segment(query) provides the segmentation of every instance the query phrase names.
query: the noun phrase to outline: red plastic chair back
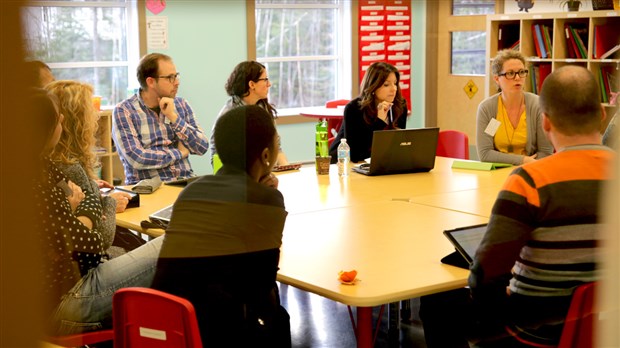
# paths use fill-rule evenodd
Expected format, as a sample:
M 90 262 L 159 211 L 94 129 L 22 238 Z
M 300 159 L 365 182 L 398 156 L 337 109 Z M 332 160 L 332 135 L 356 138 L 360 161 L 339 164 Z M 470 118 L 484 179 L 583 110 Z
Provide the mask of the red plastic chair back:
M 328 139 L 328 148 L 331 148 L 333 141 L 337 138 L 334 136 L 330 137 Z
M 468 136 L 464 133 L 459 131 L 452 130 L 439 131 L 438 143 L 436 153 L 437 156 L 464 159 L 469 159 L 469 147 Z
M 111 329 L 105 330 L 94 331 L 78 334 L 69 335 L 61 336 L 56 336 L 48 337 L 44 340 L 55 345 L 63 347 L 81 347 L 87 345 L 91 345 L 104 342 L 113 340 L 114 336 L 114 331 Z
M 154 348 L 202 348 L 202 343 L 194 306 L 186 299 L 153 289 L 133 287 L 120 289 L 113 296 L 114 344 L 115 348 L 145 347 Z
M 574 292 L 567 316 L 565 322 L 558 348 L 588 348 L 593 346 L 593 325 L 597 314 L 594 307 L 594 300 L 596 283 L 589 283 L 578 286 Z
M 328 132 L 330 137 L 334 136 L 333 135 L 331 131 L 333 129 L 336 133 L 339 131 L 342 124 L 342 119 L 328 119 Z M 326 108 L 336 108 L 339 106 L 347 105 L 350 100 L 342 99 L 338 99 L 340 100 L 335 100 L 327 101 L 325 105 Z M 331 146 L 331 141 L 329 145 Z
M 335 100 L 327 101 L 325 105 L 326 108 L 334 108 L 348 104 L 350 100 L 344 99 L 338 99 L 340 100 Z

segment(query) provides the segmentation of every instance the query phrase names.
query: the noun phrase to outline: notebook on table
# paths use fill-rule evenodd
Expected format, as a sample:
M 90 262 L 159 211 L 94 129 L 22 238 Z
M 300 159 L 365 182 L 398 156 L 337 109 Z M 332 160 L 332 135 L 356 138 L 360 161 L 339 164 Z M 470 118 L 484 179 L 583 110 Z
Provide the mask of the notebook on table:
M 428 128 L 374 131 L 373 135 L 373 141 L 371 151 L 371 159 L 369 164 L 364 164 L 353 167 L 353 171 L 366 175 L 379 175 L 420 172 L 428 172 L 434 168 L 438 138 L 439 128 L 435 127 Z
M 511 167 L 512 164 L 492 162 L 485 162 L 466 160 L 454 160 L 452 164 L 452 168 L 457 169 L 464 169 L 481 170 L 488 171 L 497 169 L 502 168 Z
M 487 224 L 480 224 L 478 225 L 468 226 L 445 231 L 443 232 L 446 237 L 453 245 L 456 250 L 455 252 L 448 255 L 440 260 L 444 263 L 463 268 L 469 269 L 473 262 L 476 251 L 483 238 L 487 228 Z

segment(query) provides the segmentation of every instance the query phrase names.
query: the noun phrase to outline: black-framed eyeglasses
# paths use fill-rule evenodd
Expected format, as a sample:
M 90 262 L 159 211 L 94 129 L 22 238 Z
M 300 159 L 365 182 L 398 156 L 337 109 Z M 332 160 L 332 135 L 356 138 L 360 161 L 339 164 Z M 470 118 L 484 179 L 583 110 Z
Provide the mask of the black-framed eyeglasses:
M 159 78 L 164 78 L 168 79 L 168 81 L 172 84 L 179 78 L 180 74 L 180 72 L 177 72 L 177 73 L 164 76 L 158 76 L 154 78 L 161 79 Z
M 518 71 L 508 71 L 503 73 L 499 73 L 498 76 L 503 76 L 507 79 L 511 79 L 511 80 L 516 78 L 516 75 L 519 75 L 520 78 L 524 78 L 528 75 L 529 71 L 530 70 L 524 69 L 522 69 Z
M 269 78 L 267 77 L 263 78 L 258 78 L 257 81 L 264 81 L 268 82 L 269 80 Z

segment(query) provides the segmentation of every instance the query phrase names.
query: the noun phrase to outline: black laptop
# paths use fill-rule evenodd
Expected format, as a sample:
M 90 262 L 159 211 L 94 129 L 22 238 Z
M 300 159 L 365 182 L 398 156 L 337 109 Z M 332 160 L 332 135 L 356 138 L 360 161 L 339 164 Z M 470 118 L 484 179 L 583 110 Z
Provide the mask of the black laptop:
M 441 262 L 468 269 L 473 263 L 476 251 L 480 244 L 487 230 L 487 224 L 481 224 L 470 226 L 443 231 L 444 234 L 453 245 L 457 251 L 443 258 Z
M 438 138 L 439 128 L 435 127 L 429 128 L 407 129 L 375 131 L 373 134 L 373 141 L 371 151 L 371 162 L 352 167 L 355 172 L 367 175 L 379 175 L 422 172 L 428 172 L 434 168 Z

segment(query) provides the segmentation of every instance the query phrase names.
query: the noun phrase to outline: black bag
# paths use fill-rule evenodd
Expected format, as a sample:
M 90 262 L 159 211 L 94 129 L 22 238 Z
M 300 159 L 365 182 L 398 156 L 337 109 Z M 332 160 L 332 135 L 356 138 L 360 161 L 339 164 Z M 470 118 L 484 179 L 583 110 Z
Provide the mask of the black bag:
M 127 251 L 133 250 L 145 244 L 147 242 L 130 230 L 123 227 L 117 226 L 116 229 L 114 239 L 112 245 L 123 248 Z

